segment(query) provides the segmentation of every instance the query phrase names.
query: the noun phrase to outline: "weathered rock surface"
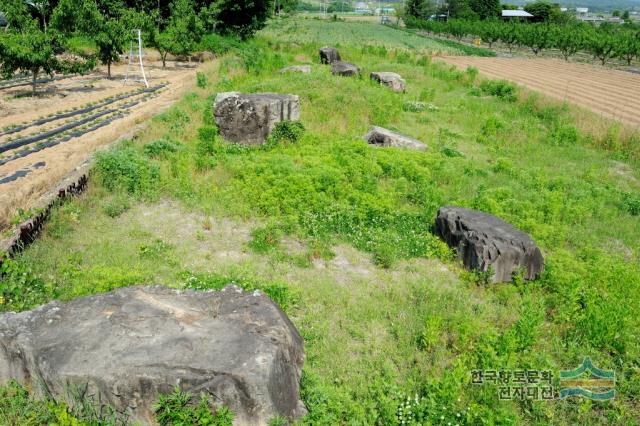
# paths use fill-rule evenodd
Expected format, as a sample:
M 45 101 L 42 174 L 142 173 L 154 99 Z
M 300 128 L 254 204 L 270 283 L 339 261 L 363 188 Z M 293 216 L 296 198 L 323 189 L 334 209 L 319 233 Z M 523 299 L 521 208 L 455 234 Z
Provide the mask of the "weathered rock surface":
M 320 60 L 322 64 L 333 64 L 334 62 L 341 61 L 341 58 L 339 52 L 336 48 L 332 47 L 324 47 L 319 50 Z
M 342 61 L 332 63 L 332 74 L 342 76 L 355 76 L 359 74 L 360 70 L 358 66 L 353 63 Z
M 385 85 L 389 87 L 396 92 L 405 92 L 406 86 L 406 82 L 399 74 L 391 72 L 373 72 L 369 75 L 371 79 L 376 81 L 381 84 Z
M 290 72 L 297 73 L 307 73 L 305 74 L 311 73 L 311 66 L 309 65 L 292 65 L 294 66 L 289 66 L 284 68 L 279 71 L 282 73 L 286 73 Z
M 234 285 L 217 292 L 181 291 L 159 286 L 139 286 L 121 289 L 64 303 L 52 302 L 32 311 L 0 315 L 0 383 L 14 378 L 42 396 L 49 392 L 64 400 L 68 386 L 88 386 L 89 393 L 124 414 L 132 421 L 147 424 L 153 423 L 153 406 L 159 393 L 170 393 L 175 385 L 198 396 L 202 391 L 210 396 L 214 404 L 224 404 L 236 413 L 236 425 L 265 425 L 275 414 L 293 418 L 299 418 L 305 411 L 299 396 L 299 383 L 304 355 L 302 339 L 289 319 L 270 299 L 260 292 L 244 292 Z
M 544 260 L 540 250 L 529 236 L 498 217 L 479 211 L 453 206 L 447 206 L 439 209 L 435 223 L 436 233 L 451 247 L 456 249 L 466 268 L 481 271 L 487 271 L 491 266 L 493 273 L 492 282 L 503 282 L 510 281 L 514 273 L 521 269 L 524 273 L 524 279 L 531 280 L 537 278 L 544 269 Z
M 386 147 L 394 147 L 417 150 L 426 150 L 427 146 L 422 142 L 418 140 L 392 131 L 378 126 L 373 126 L 370 130 L 364 137 L 364 138 L 369 144 Z
M 236 92 L 226 92 L 218 94 L 214 102 L 214 116 L 221 135 L 228 141 L 251 145 L 264 144 L 277 123 L 283 121 L 299 121 L 300 113 L 299 97 L 295 95 L 287 95 L 270 93 L 252 94 L 243 94 Z

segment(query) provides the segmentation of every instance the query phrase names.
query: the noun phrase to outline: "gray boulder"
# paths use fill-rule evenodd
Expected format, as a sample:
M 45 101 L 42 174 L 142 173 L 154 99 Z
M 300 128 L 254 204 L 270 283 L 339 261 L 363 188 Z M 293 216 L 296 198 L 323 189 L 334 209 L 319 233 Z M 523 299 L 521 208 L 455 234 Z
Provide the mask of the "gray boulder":
M 306 74 L 311 73 L 311 66 L 309 65 L 292 65 L 294 66 L 289 66 L 284 68 L 279 71 L 282 73 L 286 73 L 290 72 L 297 73 L 304 73 Z
M 52 302 L 29 312 L 0 314 L 0 383 L 13 378 L 31 389 L 39 396 L 52 395 L 63 400 L 70 388 L 86 386 L 90 395 L 134 422 L 154 424 L 153 406 L 159 393 L 170 393 L 176 385 L 196 396 L 202 393 L 209 395 L 213 406 L 225 405 L 235 412 L 237 425 L 264 425 L 276 414 L 295 419 L 306 413 L 299 396 L 299 383 L 304 356 L 302 339 L 289 319 L 270 299 L 260 292 L 244 292 L 236 286 L 228 286 L 219 292 L 182 291 L 159 286 L 140 286 L 121 289 L 64 303 Z
M 322 47 L 319 51 L 320 60 L 322 64 L 333 64 L 333 63 L 341 60 L 339 52 L 336 48 L 332 47 Z
M 391 72 L 373 72 L 369 75 L 371 79 L 389 87 L 396 92 L 405 92 L 406 86 L 406 82 L 399 74 Z
M 455 248 L 465 267 L 473 270 L 486 271 L 491 267 L 493 271 L 492 282 L 506 282 L 511 280 L 514 273 L 521 269 L 524 273 L 524 278 L 528 280 L 536 279 L 544 269 L 544 260 L 540 250 L 528 235 L 499 218 L 483 212 L 454 206 L 447 206 L 439 209 L 435 223 L 435 231 L 449 246 Z
M 218 93 L 214 103 L 214 116 L 221 135 L 228 141 L 250 145 L 257 145 L 265 143 L 269 135 L 277 123 L 283 121 L 299 121 L 300 113 L 299 97 L 295 95 L 287 95 L 270 93 L 254 94 L 243 94 L 235 92 Z
M 427 146 L 422 142 L 418 140 L 392 131 L 378 126 L 373 126 L 370 130 L 364 137 L 364 138 L 369 144 L 386 147 L 395 147 L 416 150 L 426 150 Z
M 353 63 L 342 61 L 332 63 L 332 74 L 342 76 L 355 76 L 359 74 L 360 70 L 358 66 Z

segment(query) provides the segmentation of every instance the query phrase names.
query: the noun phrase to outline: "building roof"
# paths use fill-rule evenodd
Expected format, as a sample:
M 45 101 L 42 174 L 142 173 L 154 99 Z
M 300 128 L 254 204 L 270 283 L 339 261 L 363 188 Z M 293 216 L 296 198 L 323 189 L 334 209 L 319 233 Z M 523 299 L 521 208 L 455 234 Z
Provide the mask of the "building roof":
M 533 15 L 523 10 L 502 10 L 502 17 L 527 17 L 525 18 L 533 17 Z

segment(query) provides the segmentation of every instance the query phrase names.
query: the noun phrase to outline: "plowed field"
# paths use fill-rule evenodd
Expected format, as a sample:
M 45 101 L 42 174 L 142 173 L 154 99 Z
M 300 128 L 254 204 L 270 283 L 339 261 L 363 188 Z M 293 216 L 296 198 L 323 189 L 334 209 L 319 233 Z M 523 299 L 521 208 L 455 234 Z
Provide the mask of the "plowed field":
M 527 59 L 448 56 L 441 59 L 462 69 L 472 66 L 477 67 L 482 75 L 496 79 L 506 79 L 559 100 L 570 102 L 589 109 L 602 116 L 615 119 L 635 127 L 640 126 L 640 75 L 622 71 L 612 70 L 593 65 L 573 63 L 554 59 Z

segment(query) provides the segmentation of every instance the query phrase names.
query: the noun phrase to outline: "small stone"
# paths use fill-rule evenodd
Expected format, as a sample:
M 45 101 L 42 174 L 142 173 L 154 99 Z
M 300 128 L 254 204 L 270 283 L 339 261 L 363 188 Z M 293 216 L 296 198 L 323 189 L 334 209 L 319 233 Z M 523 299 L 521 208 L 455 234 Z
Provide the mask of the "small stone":
M 370 144 L 385 147 L 395 147 L 416 150 L 426 150 L 427 146 L 422 142 L 416 139 L 392 131 L 378 126 L 373 126 L 370 130 L 363 138 Z
M 359 74 L 360 70 L 358 66 L 353 63 L 342 61 L 332 63 L 332 74 L 342 76 L 355 76 Z
M 309 65 L 292 65 L 294 66 L 289 66 L 284 68 L 280 70 L 280 73 L 304 73 L 306 74 L 311 73 L 311 66 Z

